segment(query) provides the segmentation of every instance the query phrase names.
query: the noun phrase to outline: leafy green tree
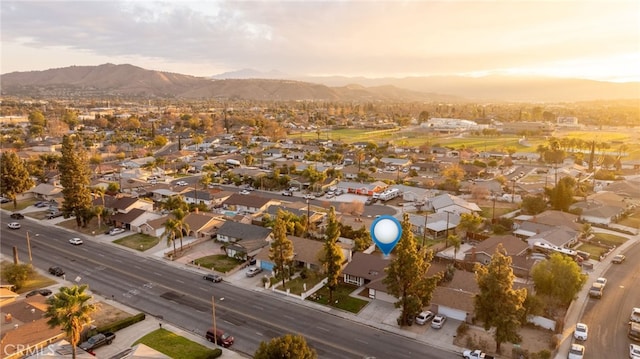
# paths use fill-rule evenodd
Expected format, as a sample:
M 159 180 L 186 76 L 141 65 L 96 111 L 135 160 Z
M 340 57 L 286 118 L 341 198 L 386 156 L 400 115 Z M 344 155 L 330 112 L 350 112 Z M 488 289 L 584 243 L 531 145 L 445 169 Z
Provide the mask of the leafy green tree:
M 34 183 L 29 174 L 24 163 L 15 152 L 7 151 L 0 156 L 0 192 L 9 199 L 13 201 L 14 209 L 17 207 L 17 201 L 16 196 L 32 187 Z
M 595 233 L 590 223 L 584 223 L 581 228 L 581 229 L 580 233 L 583 239 L 587 239 L 588 238 Z
M 77 126 L 79 122 L 78 117 L 76 112 L 69 110 L 65 110 L 65 111 L 62 117 L 62 121 L 68 125 L 70 130 L 74 130 L 76 126 Z
M 406 212 L 401 223 L 402 229 L 402 235 L 394 250 L 395 256 L 390 262 L 386 270 L 386 276 L 383 281 L 387 288 L 388 293 L 399 299 L 394 304 L 396 308 L 401 308 L 401 315 L 398 321 L 401 326 L 408 325 L 409 321 L 417 315 L 425 306 L 429 305 L 436 285 L 442 275 L 439 273 L 432 276 L 427 276 L 434 253 L 423 248 L 419 249 L 412 232 L 408 214 Z
M 447 241 L 454 249 L 454 260 L 456 259 L 457 255 L 458 252 L 461 246 L 462 242 L 461 238 L 457 235 L 452 233 L 447 237 Z
M 315 350 L 308 345 L 304 337 L 300 335 L 287 334 L 283 336 L 274 338 L 268 342 L 261 342 L 259 347 L 252 358 L 256 359 L 316 359 L 317 357 Z
M 81 286 L 61 287 L 58 292 L 48 298 L 46 302 L 48 306 L 45 316 L 48 320 L 47 323 L 50 328 L 60 327 L 67 335 L 72 348 L 72 358 L 76 359 L 76 347 L 79 342 L 83 326 L 92 322 L 91 315 L 98 310 L 98 305 L 91 303 L 92 297 L 85 292 L 88 288 L 85 284 Z
M 549 258 L 535 264 L 531 272 L 537 294 L 550 297 L 556 300 L 563 305 L 567 305 L 574 299 L 585 283 L 587 279 L 586 275 L 582 274 L 580 266 L 570 257 L 559 253 L 553 253 Z
M 552 209 L 557 210 L 564 211 L 568 211 L 570 206 L 573 202 L 574 195 L 575 181 L 572 177 L 565 177 L 560 179 L 555 187 L 551 188 L 545 188 L 546 193 L 550 199 Z
M 325 242 L 323 246 L 323 251 L 321 259 L 327 278 L 327 287 L 329 291 L 329 302 L 333 303 L 333 293 L 338 285 L 344 258 L 341 247 L 338 245 L 337 241 L 340 236 L 340 228 L 339 223 L 336 217 L 335 208 L 331 206 L 328 216 L 328 222 L 325 234 Z
M 518 332 L 521 325 L 521 321 L 525 310 L 524 303 L 527 296 L 527 289 L 513 290 L 514 275 L 511 266 L 511 257 L 503 254 L 504 248 L 500 244 L 493 255 L 490 263 L 486 266 L 475 264 L 476 278 L 480 293 L 476 295 L 474 300 L 476 317 L 482 322 L 485 330 L 495 328 L 494 337 L 496 344 L 496 352 L 500 352 L 501 343 L 508 341 L 514 343 L 520 342 L 521 338 Z
M 546 209 L 546 201 L 542 195 L 536 195 L 534 196 L 526 196 L 523 198 L 522 205 L 523 210 L 528 214 L 533 215 L 541 213 Z
M 37 110 L 30 113 L 28 118 L 30 125 L 29 130 L 29 134 L 33 137 L 39 137 L 43 135 L 46 124 L 45 116 L 39 111 Z
M 162 135 L 156 135 L 153 139 L 153 145 L 156 147 L 161 147 L 165 146 L 168 142 L 168 138 Z
M 2 272 L 2 279 L 8 283 L 14 286 L 15 290 L 21 289 L 27 281 L 35 272 L 30 264 L 17 264 L 12 263 L 3 265 Z
M 476 233 L 479 229 L 483 222 L 483 218 L 479 216 L 474 213 L 462 213 L 460 216 L 460 221 L 456 229 L 458 231 L 463 235 L 466 240 L 468 233 Z
M 272 232 L 273 238 L 269 251 L 269 259 L 273 262 L 276 269 L 276 274 L 281 276 L 283 288 L 285 287 L 285 280 L 287 276 L 286 274 L 292 263 L 294 255 L 294 250 L 292 242 L 287 237 L 286 223 L 284 217 L 284 213 L 282 210 L 278 210 L 275 224 Z
M 92 198 L 89 186 L 90 182 L 89 176 L 90 172 L 87 162 L 87 156 L 86 152 L 79 142 L 79 138 L 74 135 L 63 137 L 62 148 L 62 157 L 58 166 L 60 171 L 60 182 L 63 188 L 62 192 L 64 199 L 62 210 L 65 216 L 75 215 L 76 221 L 78 227 L 85 226 L 92 206 Z

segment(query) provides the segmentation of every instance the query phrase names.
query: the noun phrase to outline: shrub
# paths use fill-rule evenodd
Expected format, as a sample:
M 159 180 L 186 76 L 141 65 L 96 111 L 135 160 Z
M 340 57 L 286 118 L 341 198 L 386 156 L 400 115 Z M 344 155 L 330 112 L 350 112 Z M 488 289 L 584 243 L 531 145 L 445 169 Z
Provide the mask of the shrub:
M 222 354 L 222 350 L 219 348 L 215 348 L 217 349 L 213 349 L 211 353 L 208 355 L 206 359 L 214 359 L 220 357 Z
M 456 330 L 456 335 L 460 337 L 461 336 L 465 335 L 468 331 L 469 330 L 469 326 L 466 322 L 462 322 L 458 327 Z
M 97 332 L 115 332 L 121 329 L 128 327 L 145 319 L 145 314 L 140 312 L 139 314 L 129 317 L 120 320 L 112 323 L 107 324 L 96 329 Z

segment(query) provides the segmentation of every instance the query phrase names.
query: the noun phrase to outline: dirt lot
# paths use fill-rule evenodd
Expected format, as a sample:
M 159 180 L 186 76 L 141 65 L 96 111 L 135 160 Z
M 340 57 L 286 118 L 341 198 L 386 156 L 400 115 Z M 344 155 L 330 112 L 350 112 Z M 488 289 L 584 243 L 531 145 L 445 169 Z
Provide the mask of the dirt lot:
M 99 310 L 93 316 L 94 321 L 93 325 L 97 327 L 116 321 L 126 318 L 133 315 L 125 311 L 119 309 L 103 301 L 104 302 L 98 302 L 99 306 Z
M 481 349 L 494 355 L 496 346 L 492 333 L 485 331 L 481 328 L 471 326 L 465 335 L 454 338 L 454 344 L 458 346 L 470 349 Z M 520 344 L 520 348 L 531 353 L 536 353 L 544 349 L 552 351 L 551 345 L 553 333 L 550 331 L 528 327 L 523 327 L 520 331 L 523 340 Z M 501 348 L 501 358 L 511 358 L 514 345 L 510 343 L 502 343 Z

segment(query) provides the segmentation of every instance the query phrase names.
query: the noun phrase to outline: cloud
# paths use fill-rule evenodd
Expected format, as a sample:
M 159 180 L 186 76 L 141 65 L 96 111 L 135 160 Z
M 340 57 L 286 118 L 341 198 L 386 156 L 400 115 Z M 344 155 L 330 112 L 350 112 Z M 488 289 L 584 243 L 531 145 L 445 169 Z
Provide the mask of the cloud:
M 52 54 L 62 53 L 65 48 L 69 55 L 138 60 L 144 62 L 174 68 L 178 72 L 202 75 L 213 74 L 214 69 L 229 70 L 253 68 L 265 71 L 273 69 L 294 74 L 376 75 L 458 73 L 520 67 L 534 67 L 539 63 L 546 64 L 608 54 L 619 56 L 639 50 L 640 36 L 637 25 L 640 21 L 638 6 L 635 2 L 591 2 L 448 1 L 352 1 L 77 1 L 2 1 L 2 43 L 37 49 L 57 49 Z M 19 62 L 19 54 L 3 54 L 4 67 Z

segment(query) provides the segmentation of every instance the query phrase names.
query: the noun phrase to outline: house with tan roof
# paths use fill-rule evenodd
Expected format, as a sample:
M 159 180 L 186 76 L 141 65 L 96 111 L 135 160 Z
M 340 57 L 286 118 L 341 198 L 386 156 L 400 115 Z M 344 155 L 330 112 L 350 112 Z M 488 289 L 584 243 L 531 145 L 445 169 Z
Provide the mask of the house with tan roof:
M 222 202 L 222 208 L 227 211 L 232 211 L 242 213 L 249 213 L 254 214 L 262 212 L 268 207 L 268 204 L 273 200 L 261 196 L 252 194 L 243 195 L 235 193 Z

